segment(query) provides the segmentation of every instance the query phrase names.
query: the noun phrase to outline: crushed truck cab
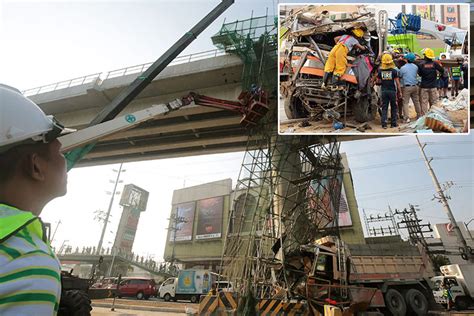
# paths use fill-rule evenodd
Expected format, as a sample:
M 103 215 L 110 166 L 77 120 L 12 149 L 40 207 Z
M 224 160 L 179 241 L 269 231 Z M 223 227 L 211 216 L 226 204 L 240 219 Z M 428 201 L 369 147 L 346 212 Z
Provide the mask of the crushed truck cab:
M 282 23 L 282 28 L 287 29 L 280 47 L 280 85 L 281 101 L 288 119 L 308 118 L 312 120 L 339 120 L 342 116 L 353 115 L 356 121 L 363 122 L 373 120 L 376 112 L 378 99 L 372 78 L 377 60 L 386 44 L 385 39 L 386 31 L 377 25 L 374 13 L 366 11 L 362 5 L 358 12 L 350 14 L 348 18 L 337 20 L 321 19 L 321 13 L 315 8 L 310 6 L 301 9 L 288 16 Z M 341 78 L 342 82 L 342 89 L 334 89 L 322 87 L 325 65 L 331 50 L 336 44 L 334 39 L 339 36 L 349 34 L 353 28 L 363 28 L 366 32 L 359 42 L 366 50 L 359 50 L 356 46 L 347 56 L 347 68 Z M 385 11 L 380 11 L 379 20 L 383 18 Z

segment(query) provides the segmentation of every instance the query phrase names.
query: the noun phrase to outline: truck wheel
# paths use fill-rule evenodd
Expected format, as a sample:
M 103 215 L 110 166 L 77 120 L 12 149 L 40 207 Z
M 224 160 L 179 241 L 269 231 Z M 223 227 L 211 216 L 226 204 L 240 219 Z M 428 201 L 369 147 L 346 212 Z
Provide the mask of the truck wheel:
M 457 297 L 455 301 L 455 306 L 457 310 L 461 311 L 466 310 L 468 309 L 470 304 L 470 300 L 468 298 L 464 297 Z
M 58 316 L 64 316 L 68 315 L 73 316 L 89 316 L 91 315 L 90 311 L 92 310 L 91 301 L 86 293 L 82 291 L 78 290 L 70 290 L 62 293 L 58 312 Z
M 190 298 L 191 303 L 197 303 L 199 299 L 198 300 L 198 296 L 194 295 Z
M 144 297 L 144 293 L 143 292 L 139 292 L 136 294 L 136 297 L 138 300 L 142 300 Z
M 287 97 L 282 100 L 285 112 L 286 115 L 288 119 L 293 119 L 304 118 L 308 116 L 302 104 L 300 99 L 295 97 L 293 95 L 289 97 Z
M 409 310 L 415 314 L 420 316 L 427 315 L 428 307 L 428 301 L 424 294 L 420 291 L 416 289 L 411 289 L 406 292 L 405 297 L 406 304 L 408 305 Z
M 170 294 L 168 293 L 167 292 L 164 296 L 164 300 L 167 302 L 169 302 L 171 298 Z
M 400 292 L 394 289 L 390 289 L 386 292 L 385 297 L 385 302 L 386 306 L 392 315 L 397 316 L 402 316 L 406 315 L 406 311 L 407 309 L 405 301 L 403 297 L 400 293 Z

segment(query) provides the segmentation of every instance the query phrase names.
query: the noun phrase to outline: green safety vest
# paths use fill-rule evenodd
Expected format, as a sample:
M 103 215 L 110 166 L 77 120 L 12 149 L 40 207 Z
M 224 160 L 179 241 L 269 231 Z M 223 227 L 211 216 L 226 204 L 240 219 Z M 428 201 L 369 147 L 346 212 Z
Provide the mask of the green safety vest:
M 452 67 L 451 72 L 452 70 L 452 76 L 455 77 L 460 77 L 461 75 L 461 71 L 460 67 Z
M 44 241 L 49 244 L 49 243 L 45 238 L 45 234 L 42 223 L 38 217 L 29 212 L 22 211 L 14 207 L 3 204 L 0 204 L 0 244 L 21 230 L 26 227 L 29 232 L 30 233 L 40 237 Z

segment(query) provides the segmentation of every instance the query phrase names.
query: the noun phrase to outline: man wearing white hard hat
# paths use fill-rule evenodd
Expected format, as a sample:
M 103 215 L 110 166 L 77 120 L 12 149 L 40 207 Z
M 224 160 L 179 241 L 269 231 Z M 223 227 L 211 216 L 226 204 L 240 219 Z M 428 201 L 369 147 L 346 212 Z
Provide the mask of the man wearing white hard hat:
M 57 315 L 61 293 L 60 263 L 49 245 L 44 225 L 39 217 L 42 210 L 47 203 L 55 198 L 66 194 L 67 177 L 65 160 L 60 151 L 61 144 L 56 137 L 69 131 L 51 117 L 46 115 L 36 104 L 22 95 L 17 89 L 0 84 L 0 289 L 0 315 Z

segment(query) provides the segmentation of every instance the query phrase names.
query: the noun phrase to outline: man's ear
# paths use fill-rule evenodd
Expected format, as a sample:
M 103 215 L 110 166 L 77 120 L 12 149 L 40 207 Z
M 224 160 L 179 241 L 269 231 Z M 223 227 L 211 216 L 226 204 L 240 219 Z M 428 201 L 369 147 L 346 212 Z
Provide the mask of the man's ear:
M 46 162 L 38 153 L 34 152 L 27 154 L 23 162 L 23 169 L 27 176 L 36 181 L 45 181 Z

